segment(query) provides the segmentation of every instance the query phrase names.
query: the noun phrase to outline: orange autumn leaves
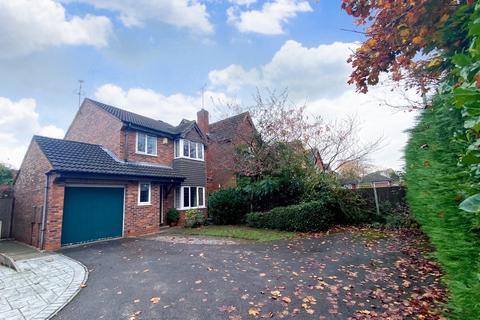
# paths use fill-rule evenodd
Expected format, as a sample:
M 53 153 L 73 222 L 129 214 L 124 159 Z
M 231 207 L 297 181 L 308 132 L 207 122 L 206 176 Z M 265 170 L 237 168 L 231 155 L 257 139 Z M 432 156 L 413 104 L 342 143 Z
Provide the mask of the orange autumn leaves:
M 381 73 L 388 73 L 394 81 L 404 80 L 411 87 L 416 87 L 423 90 L 431 84 L 437 82 L 440 77 L 445 66 L 440 63 L 439 59 L 442 50 L 455 50 L 455 46 L 462 46 L 460 42 L 447 41 L 442 33 L 447 28 L 454 30 L 462 29 L 456 25 L 450 24 L 449 19 L 456 20 L 452 16 L 459 5 L 456 0 L 414 0 L 406 1 L 384 0 L 342 0 L 342 7 L 349 15 L 353 16 L 358 25 L 369 25 L 365 29 L 366 39 L 347 61 L 352 64 L 353 70 L 349 80 L 349 84 L 355 84 L 359 92 L 366 93 L 369 86 L 378 84 Z M 466 3 L 465 0 L 459 3 Z

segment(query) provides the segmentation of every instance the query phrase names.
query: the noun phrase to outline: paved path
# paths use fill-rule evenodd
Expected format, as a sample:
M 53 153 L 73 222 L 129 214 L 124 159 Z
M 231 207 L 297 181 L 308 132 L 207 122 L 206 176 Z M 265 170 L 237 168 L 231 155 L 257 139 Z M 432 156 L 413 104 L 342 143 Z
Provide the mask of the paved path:
M 22 250 L 22 254 L 15 255 L 15 263 L 19 270 L 18 272 L 10 268 L 4 266 L 0 266 L 0 320 L 5 320 L 48 319 L 73 298 L 78 292 L 82 283 L 86 282 L 87 271 L 83 265 L 68 257 L 58 254 L 45 254 L 29 252 L 26 254 Z
M 405 319 L 425 315 L 423 319 L 435 319 L 437 297 L 441 297 L 440 272 L 416 249 L 422 247 L 421 242 L 397 235 L 371 240 L 377 236 L 348 232 L 310 238 L 266 243 L 249 243 L 216 245 L 199 242 L 173 243 L 162 237 L 150 237 L 134 239 L 123 239 L 61 250 L 62 253 L 82 262 L 89 268 L 89 283 L 72 301 L 55 316 L 55 320 L 86 319 L 161 319 L 204 320 L 215 319 L 244 320 L 258 318 L 295 319 Z

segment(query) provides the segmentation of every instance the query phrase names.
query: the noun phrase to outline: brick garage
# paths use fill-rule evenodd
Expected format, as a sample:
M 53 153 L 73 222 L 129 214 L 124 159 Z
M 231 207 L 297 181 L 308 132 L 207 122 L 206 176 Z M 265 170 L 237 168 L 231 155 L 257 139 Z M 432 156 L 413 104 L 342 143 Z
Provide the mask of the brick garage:
M 177 176 L 172 169 L 161 167 L 122 164 L 111 160 L 111 156 L 99 146 L 70 141 L 38 137 L 34 137 L 27 153 L 15 185 L 16 201 L 14 216 L 14 237 L 19 240 L 47 250 L 56 250 L 62 246 L 62 229 L 64 222 L 65 190 L 71 186 L 94 187 L 111 187 L 120 186 L 124 192 L 122 207 L 124 211 L 122 222 L 122 236 L 131 236 L 142 235 L 159 231 L 163 213 L 163 223 L 166 224 L 166 211 L 173 206 L 174 198 L 174 187 L 180 184 L 183 178 Z M 148 205 L 139 205 L 139 182 L 148 182 L 150 186 L 150 200 Z M 70 171 L 65 167 L 66 163 L 59 164 L 59 154 L 69 154 L 68 162 L 73 164 L 76 168 L 83 168 L 84 173 Z M 101 162 L 102 166 L 111 166 L 109 174 L 96 173 L 92 175 L 87 168 L 96 166 L 96 161 Z M 47 203 L 46 210 L 42 211 L 45 198 L 45 182 L 48 178 L 48 184 Z M 41 241 L 43 213 L 46 218 L 42 241 Z M 119 173 L 115 175 L 110 172 L 118 165 Z M 40 208 L 36 215 L 32 214 L 32 207 Z M 133 174 L 137 175 L 135 179 L 131 179 Z M 130 178 L 126 178 L 125 174 L 130 174 Z M 160 199 L 163 193 L 165 199 Z

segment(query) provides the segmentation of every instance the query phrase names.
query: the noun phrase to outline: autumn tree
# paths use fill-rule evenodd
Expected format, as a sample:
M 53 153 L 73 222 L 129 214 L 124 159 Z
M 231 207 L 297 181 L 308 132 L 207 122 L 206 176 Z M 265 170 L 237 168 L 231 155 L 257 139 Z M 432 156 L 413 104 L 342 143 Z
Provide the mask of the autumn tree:
M 308 113 L 306 105 L 297 105 L 289 100 L 287 91 L 279 92 L 269 92 L 267 96 L 257 92 L 254 104 L 246 108 L 236 105 L 229 107 L 237 112 L 248 110 L 255 124 L 258 134 L 254 136 L 246 135 L 239 146 L 236 164 L 240 173 L 247 176 L 259 176 L 273 171 L 277 168 L 295 165 L 300 168 L 321 164 L 321 171 L 335 171 L 351 161 L 361 161 L 367 159 L 369 155 L 381 146 L 381 137 L 368 141 L 362 141 L 358 135 L 360 124 L 357 119 L 353 117 L 334 121 L 328 121 L 319 116 L 314 116 Z
M 454 66 L 450 58 L 454 53 L 463 52 L 468 46 L 470 42 L 467 38 L 468 30 L 469 12 L 473 11 L 472 0 L 411 0 L 407 1 L 391 0 L 342 0 L 342 7 L 348 14 L 354 17 L 357 25 L 364 26 L 365 40 L 349 59 L 353 69 L 349 82 L 356 85 L 357 91 L 366 93 L 369 86 L 378 84 L 381 73 L 387 73 L 395 81 L 404 81 L 410 87 L 414 87 L 423 92 L 436 85 L 442 81 Z

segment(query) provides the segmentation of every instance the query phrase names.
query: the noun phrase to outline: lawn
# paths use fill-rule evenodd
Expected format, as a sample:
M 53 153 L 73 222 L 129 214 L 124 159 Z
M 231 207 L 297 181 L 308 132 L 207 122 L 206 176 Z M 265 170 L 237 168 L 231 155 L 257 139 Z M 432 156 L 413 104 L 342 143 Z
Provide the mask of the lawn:
M 295 236 L 296 232 L 290 232 L 274 230 L 259 229 L 243 226 L 203 226 L 205 227 L 196 228 L 188 229 L 190 228 L 180 229 L 179 233 L 186 235 L 212 236 L 217 237 L 225 237 L 242 239 L 249 240 L 259 241 L 261 242 L 277 240 L 289 239 Z

